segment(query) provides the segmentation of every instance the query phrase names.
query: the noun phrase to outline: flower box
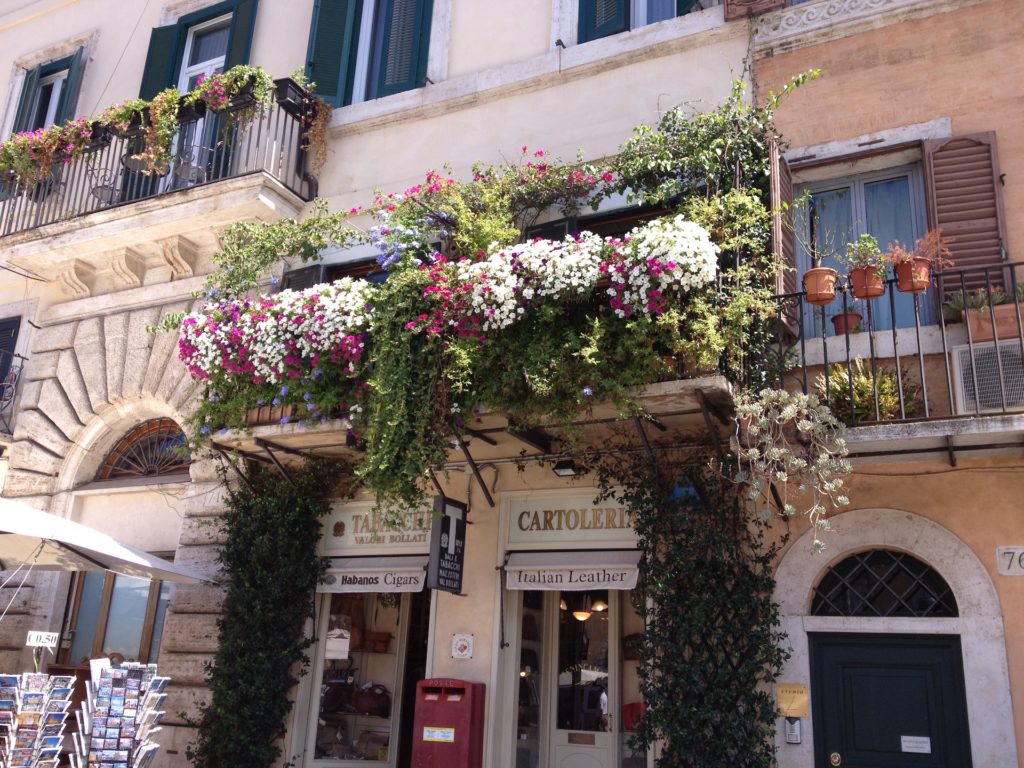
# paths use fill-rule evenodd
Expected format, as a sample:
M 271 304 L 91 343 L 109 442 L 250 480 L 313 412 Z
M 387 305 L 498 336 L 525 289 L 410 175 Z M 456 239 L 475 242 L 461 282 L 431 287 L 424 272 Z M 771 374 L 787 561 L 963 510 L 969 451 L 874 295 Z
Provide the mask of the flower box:
M 296 117 L 300 117 L 304 114 L 307 107 L 306 91 L 294 80 L 290 78 L 283 78 L 276 81 L 276 102 L 289 114 Z
M 976 343 L 990 341 L 997 339 L 1004 340 L 1018 338 L 1020 334 L 1017 316 L 1017 304 L 1012 303 L 986 307 L 969 309 L 965 312 L 971 340 Z M 1024 318 L 1024 308 L 1021 308 L 1022 318 Z M 993 314 L 995 323 L 993 328 Z
M 184 123 L 197 121 L 203 118 L 207 110 L 206 103 L 200 99 L 187 104 L 183 101 L 179 108 L 178 117 L 179 123 Z

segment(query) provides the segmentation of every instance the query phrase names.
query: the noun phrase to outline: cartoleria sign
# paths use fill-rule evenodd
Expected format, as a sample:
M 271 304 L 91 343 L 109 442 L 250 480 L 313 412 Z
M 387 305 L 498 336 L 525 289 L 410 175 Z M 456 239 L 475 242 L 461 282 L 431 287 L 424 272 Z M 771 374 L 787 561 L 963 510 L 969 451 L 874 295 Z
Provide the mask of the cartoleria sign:
M 511 548 L 556 548 L 563 549 L 597 547 L 635 547 L 637 542 L 631 515 L 627 509 L 612 501 L 595 502 L 596 490 L 584 491 L 574 490 L 570 492 L 536 492 L 528 494 L 510 494 L 506 501 L 507 527 L 507 542 Z

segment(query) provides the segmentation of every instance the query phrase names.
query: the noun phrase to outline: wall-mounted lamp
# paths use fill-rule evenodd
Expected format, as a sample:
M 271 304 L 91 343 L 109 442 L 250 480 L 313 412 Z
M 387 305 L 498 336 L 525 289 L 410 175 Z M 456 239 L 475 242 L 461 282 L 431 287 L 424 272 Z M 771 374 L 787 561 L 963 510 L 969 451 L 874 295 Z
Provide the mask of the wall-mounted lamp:
M 584 474 L 587 469 L 577 466 L 574 460 L 570 459 L 562 459 L 554 464 L 553 471 L 558 477 L 573 477 Z

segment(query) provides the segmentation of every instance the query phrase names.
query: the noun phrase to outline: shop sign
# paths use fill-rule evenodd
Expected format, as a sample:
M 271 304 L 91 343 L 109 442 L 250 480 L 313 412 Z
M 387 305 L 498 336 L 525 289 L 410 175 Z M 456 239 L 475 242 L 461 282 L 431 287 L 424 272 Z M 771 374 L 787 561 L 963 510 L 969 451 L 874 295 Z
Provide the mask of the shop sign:
M 507 536 L 509 545 L 542 548 L 556 548 L 621 546 L 631 548 L 638 544 L 630 511 L 613 501 L 594 502 L 595 491 L 576 492 L 572 495 L 535 493 L 511 497 L 508 501 Z
M 427 572 L 427 585 L 430 588 L 461 595 L 465 552 L 467 505 L 438 495 L 435 499 L 435 514 L 431 534 L 430 557 Z
M 601 590 L 632 590 L 637 584 L 640 553 L 635 550 L 608 550 L 604 551 L 539 551 L 511 553 L 505 566 L 507 589 L 514 590 L 580 591 Z
M 400 513 L 396 521 L 374 509 L 371 503 L 335 504 L 323 524 L 322 555 L 330 556 L 404 552 L 424 554 L 428 552 L 431 521 L 430 510 Z
M 329 593 L 402 592 L 418 592 L 423 590 L 425 579 L 425 573 L 421 566 L 417 571 L 408 568 L 360 570 L 344 570 L 326 573 L 318 591 Z

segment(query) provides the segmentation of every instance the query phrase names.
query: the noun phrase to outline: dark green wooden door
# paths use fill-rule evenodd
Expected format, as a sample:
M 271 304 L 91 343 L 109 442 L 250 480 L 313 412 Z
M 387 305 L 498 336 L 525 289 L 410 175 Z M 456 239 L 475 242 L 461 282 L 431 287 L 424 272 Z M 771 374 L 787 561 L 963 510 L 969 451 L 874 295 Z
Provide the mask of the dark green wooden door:
M 970 768 L 971 764 L 960 638 L 946 635 L 887 635 L 811 634 L 810 639 L 816 768 Z

